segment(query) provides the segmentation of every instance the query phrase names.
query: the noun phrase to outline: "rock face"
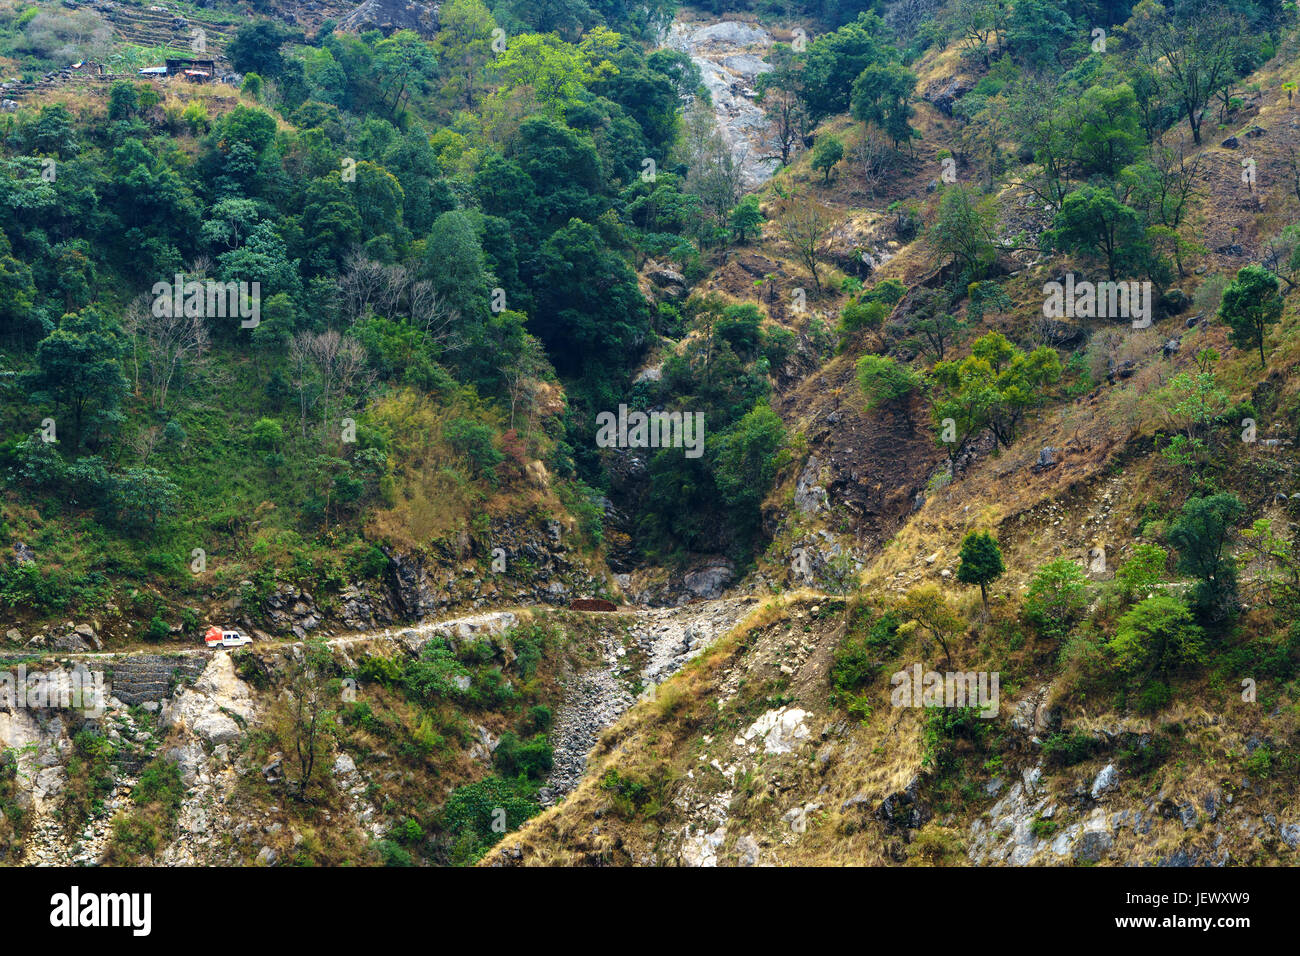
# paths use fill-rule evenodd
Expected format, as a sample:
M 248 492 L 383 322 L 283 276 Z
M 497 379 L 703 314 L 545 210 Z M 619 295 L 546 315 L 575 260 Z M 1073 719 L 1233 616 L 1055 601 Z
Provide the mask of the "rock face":
M 338 29 L 357 33 L 378 29 L 387 35 L 397 30 L 410 29 L 427 38 L 433 36 L 437 32 L 440 3 L 421 3 L 410 0 L 366 0 L 339 21 Z
M 728 599 L 704 605 L 691 605 L 678 609 L 657 609 L 640 613 L 621 642 L 607 634 L 601 639 L 602 665 L 572 676 L 566 689 L 566 700 L 555 717 L 553 769 L 547 783 L 547 804 L 569 793 L 585 773 L 587 757 L 600 733 L 634 704 L 633 688 L 640 683 L 646 695 L 729 629 L 745 614 L 751 605 L 744 599 Z M 633 652 L 645 661 L 639 670 L 626 659 Z
M 937 81 L 924 91 L 923 98 L 934 106 L 946 116 L 952 116 L 952 111 L 956 102 L 973 88 L 973 84 L 966 79 L 952 78 Z
M 740 167 L 745 186 L 752 189 L 771 178 L 778 162 L 770 157 L 774 152 L 770 124 L 755 101 L 755 84 L 759 75 L 772 69 L 763 59 L 773 42 L 772 34 L 756 24 L 728 21 L 704 25 L 676 20 L 670 27 L 663 45 L 688 54 L 701 72 L 703 83 L 710 92 L 718 130 Z
M 181 689 L 173 699 L 163 706 L 160 716 L 160 725 L 165 729 L 188 730 L 208 744 L 215 745 L 231 742 L 241 734 L 241 728 L 235 717 L 245 722 L 251 720 L 253 713 L 251 690 L 236 676 L 232 658 L 229 654 L 218 651 L 191 687 Z
M 712 600 L 720 598 L 735 579 L 735 569 L 731 560 L 718 556 L 703 555 L 697 558 L 691 568 L 680 574 L 670 575 L 651 582 L 634 583 L 633 576 L 620 576 L 620 586 L 633 602 L 654 608 L 675 607 L 699 600 Z
M 885 798 L 875 812 L 876 817 L 882 821 L 888 830 L 909 829 L 919 829 L 929 817 L 929 813 L 920 800 L 920 777 L 914 777 L 903 790 L 891 794 Z
M 1108 764 L 1098 774 L 1093 783 L 1090 792 L 1092 798 L 1097 799 L 1102 795 L 1116 789 L 1118 785 L 1118 774 L 1113 764 Z
M 740 735 L 736 745 L 753 741 L 757 738 L 761 738 L 764 754 L 780 754 L 792 752 L 808 739 L 810 733 L 805 721 L 811 714 L 801 709 L 784 707 L 764 714 Z
M 570 542 L 571 530 L 559 521 L 505 517 L 494 522 L 487 535 L 492 551 L 479 553 L 466 535 L 454 546 L 424 555 L 389 550 L 388 594 L 375 597 L 372 620 L 358 630 L 402 620 L 415 621 L 459 607 L 479 607 L 495 604 L 546 604 L 561 607 L 577 596 L 601 592 L 606 584 L 574 550 Z

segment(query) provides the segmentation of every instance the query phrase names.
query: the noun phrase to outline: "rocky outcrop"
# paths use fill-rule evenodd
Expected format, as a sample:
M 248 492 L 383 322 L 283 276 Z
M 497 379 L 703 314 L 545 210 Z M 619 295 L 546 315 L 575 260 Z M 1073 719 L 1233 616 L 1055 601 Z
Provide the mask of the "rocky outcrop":
M 770 124 L 755 99 L 755 86 L 758 76 L 771 68 L 764 58 L 774 39 L 766 29 L 756 24 L 726 21 L 705 25 L 677 20 L 671 25 L 664 43 L 666 47 L 687 53 L 701 72 L 703 83 L 709 91 L 719 133 L 739 165 L 746 187 L 754 188 L 769 179 L 778 167 L 770 140 Z
M 361 33 L 371 30 L 380 30 L 386 35 L 398 30 L 413 30 L 425 37 L 432 37 L 438 30 L 438 12 L 442 3 L 422 3 L 411 0 L 365 0 L 338 22 L 338 30 Z
M 926 88 L 922 94 L 923 98 L 946 116 L 952 117 L 953 113 L 953 108 L 958 100 L 974 88 L 974 84 L 970 79 L 953 77 L 936 81 Z
M 388 581 L 391 603 L 377 598 L 364 607 L 373 611 L 371 627 L 397 620 L 415 621 L 456 608 L 472 608 L 503 604 L 564 606 L 572 599 L 605 592 L 606 582 L 574 548 L 574 528 L 554 519 L 505 518 L 495 522 L 484 537 L 488 544 L 477 544 L 466 536 L 454 544 L 422 554 L 390 550 Z M 360 594 L 354 598 L 354 608 L 364 599 Z
M 608 633 L 601 637 L 603 663 L 571 677 L 566 688 L 566 701 L 557 714 L 553 736 L 554 764 L 543 798 L 549 804 L 573 790 L 585 771 L 587 757 L 601 731 L 610 725 L 635 702 L 634 690 L 640 688 L 643 695 L 653 695 L 654 689 L 733 626 L 751 608 L 751 602 L 741 597 L 675 609 L 649 610 L 636 615 L 619 639 Z

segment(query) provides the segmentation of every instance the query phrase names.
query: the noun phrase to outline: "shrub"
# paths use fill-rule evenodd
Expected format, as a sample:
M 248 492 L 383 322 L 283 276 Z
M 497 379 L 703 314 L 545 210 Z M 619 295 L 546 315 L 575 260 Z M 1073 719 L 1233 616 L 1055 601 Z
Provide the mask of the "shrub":
M 279 447 L 283 439 L 283 428 L 281 422 L 275 419 L 263 417 L 254 422 L 251 431 L 252 440 L 255 447 L 261 450 L 272 451 Z
M 553 752 L 544 735 L 538 735 L 526 741 L 522 741 L 512 732 L 506 731 L 501 737 L 493 756 L 494 766 L 502 776 L 511 778 L 521 776 L 536 780 L 540 780 L 550 773 L 553 763 Z
M 474 864 L 508 831 L 516 828 L 540 810 L 531 785 L 491 776 L 475 783 L 457 788 L 449 796 L 440 814 L 439 822 L 444 833 L 444 854 L 449 862 L 459 865 Z
M 1144 686 L 1140 691 L 1138 705 L 1139 711 L 1145 714 L 1152 714 L 1157 713 L 1169 705 L 1173 698 L 1172 689 L 1166 684 L 1155 681 Z
M 132 791 L 132 799 L 137 805 L 156 804 L 171 810 L 179 810 L 185 790 L 178 765 L 172 762 L 159 758 L 150 762 L 142 771 L 136 785 Z
M 469 672 L 457 659 L 444 638 L 433 638 L 422 648 L 419 658 L 408 666 L 402 678 L 403 685 L 411 696 L 428 703 L 457 696 L 462 693 L 454 679 L 470 676 Z
M 166 640 L 170 635 L 170 628 L 160 613 L 154 615 L 147 627 L 144 635 L 146 640 L 156 643 Z
M 1130 601 L 1136 596 L 1148 591 L 1158 583 L 1165 570 L 1168 554 L 1164 548 L 1150 544 L 1139 544 L 1134 547 L 1132 555 L 1117 569 L 1115 577 L 1116 586 L 1124 600 Z
M 529 709 L 526 726 L 532 733 L 549 733 L 553 723 L 553 715 L 551 710 L 547 705 L 538 704 Z
M 859 386 L 867 400 L 867 408 L 903 401 L 920 386 L 920 379 L 911 368 L 888 357 L 869 354 L 861 357 L 856 366 L 856 375 Z
M 504 456 L 495 446 L 493 442 L 494 432 L 490 427 L 464 418 L 455 418 L 448 422 L 444 429 L 443 438 L 451 447 L 468 461 L 475 476 L 485 478 L 492 484 L 496 483 L 495 467 L 502 461 Z
M 1051 561 L 1039 568 L 1032 579 L 1024 605 L 1026 618 L 1046 637 L 1057 639 L 1064 637 L 1089 605 L 1089 587 L 1087 579 L 1082 570 L 1074 561 L 1063 558 Z
M 940 773 L 951 767 L 955 756 L 955 744 L 961 739 L 982 747 L 989 730 L 989 721 L 981 718 L 979 707 L 935 707 L 927 710 L 922 736 L 923 742 L 922 766 L 934 766 Z
M 1115 634 L 1108 644 L 1119 670 L 1125 674 L 1158 675 L 1166 684 L 1173 671 L 1203 661 L 1203 635 L 1189 608 L 1177 599 L 1168 595 L 1160 594 L 1148 598 L 1133 607 L 1121 617 Z
M 415 865 L 411 853 L 389 838 L 375 842 L 375 847 L 382 865 L 386 867 L 411 867 Z
M 371 655 L 361 659 L 357 667 L 356 674 L 357 679 L 363 682 L 371 682 L 380 684 L 384 686 L 392 686 L 401 682 L 405 675 L 405 669 L 400 661 L 378 655 Z
M 901 648 L 902 639 L 897 635 L 902 618 L 894 612 L 888 612 L 869 624 L 864 633 L 854 635 L 851 624 L 850 634 L 834 652 L 830 674 L 832 686 L 838 695 L 849 694 L 872 682 L 883 669 L 887 662 L 895 658 Z
M 625 772 L 610 768 L 601 779 L 600 788 L 611 797 L 614 812 L 626 820 L 639 816 L 653 819 L 661 813 L 667 802 L 667 792 L 670 779 L 665 767 L 661 765 L 651 773 Z
M 1030 825 L 1030 830 L 1033 836 L 1039 839 L 1047 839 L 1054 835 L 1060 828 L 1060 823 L 1053 819 L 1045 818 L 1041 816 L 1035 816 Z
M 152 820 L 140 812 L 120 814 L 112 822 L 112 837 L 113 845 L 110 856 L 115 860 L 124 862 L 123 855 L 128 859 L 152 856 L 157 851 L 160 841 L 158 829 Z
M 845 305 L 841 312 L 839 327 L 842 333 L 851 334 L 862 330 L 879 328 L 891 312 L 889 306 L 881 302 L 870 302 L 859 299 L 851 301 Z
M 1219 623 L 1236 612 L 1237 584 L 1236 570 L 1229 546 L 1233 533 L 1233 526 L 1246 511 L 1242 502 L 1232 493 L 1220 493 L 1211 496 L 1190 498 L 1185 502 L 1180 515 L 1170 526 L 1167 536 L 1169 542 L 1178 549 L 1178 569 L 1199 579 L 1193 594 L 1193 602 L 1199 616 L 1208 623 Z
M 1092 756 L 1098 744 L 1092 737 L 1077 731 L 1058 731 L 1047 736 L 1043 741 L 1042 750 L 1044 760 L 1049 766 L 1066 767 L 1082 762 Z
M 387 556 L 378 548 L 369 544 L 361 544 L 350 553 L 346 563 L 350 574 L 363 579 L 373 580 L 380 579 L 387 570 L 389 563 Z

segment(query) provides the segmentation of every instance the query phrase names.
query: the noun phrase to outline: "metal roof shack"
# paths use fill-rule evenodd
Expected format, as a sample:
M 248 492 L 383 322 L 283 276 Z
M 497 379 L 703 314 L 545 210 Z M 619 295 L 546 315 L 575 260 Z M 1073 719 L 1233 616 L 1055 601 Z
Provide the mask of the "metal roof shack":
M 166 58 L 166 74 L 170 76 L 181 75 L 193 81 L 203 82 L 210 78 L 215 72 L 215 61 L 211 59 L 173 58 Z

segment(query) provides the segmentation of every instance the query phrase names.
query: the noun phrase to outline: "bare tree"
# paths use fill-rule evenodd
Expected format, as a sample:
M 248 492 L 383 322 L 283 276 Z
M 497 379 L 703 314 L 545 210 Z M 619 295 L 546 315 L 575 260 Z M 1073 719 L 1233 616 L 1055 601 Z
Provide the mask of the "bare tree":
M 698 101 L 687 114 L 681 143 L 679 150 L 687 165 L 686 189 L 699 197 L 705 210 L 711 217 L 715 227 L 724 228 L 728 216 L 742 195 L 744 186 L 743 157 L 736 154 L 719 133 L 710 107 Z
M 407 311 L 413 325 L 423 329 L 425 336 L 444 350 L 455 351 L 462 345 L 454 334 L 454 324 L 459 315 L 435 290 L 433 283 L 427 280 L 420 280 L 410 284 L 407 290 Z
M 1207 108 L 1213 95 L 1231 84 L 1242 42 L 1247 33 L 1245 20 L 1217 0 L 1197 0 L 1182 5 L 1169 16 L 1134 16 L 1130 32 L 1159 64 L 1170 91 L 1188 122 L 1194 143 L 1201 145 L 1201 130 Z
M 285 691 L 272 716 L 272 725 L 281 744 L 292 756 L 285 779 L 297 799 L 308 800 L 317 765 L 326 753 L 329 735 L 335 730 L 335 713 L 329 706 L 331 696 L 327 673 L 331 665 L 331 656 L 327 646 L 318 640 L 295 649 L 289 661 Z
M 1292 188 L 1298 200 L 1300 198 L 1300 156 L 1297 152 L 1296 146 L 1293 143 L 1289 148 L 1287 163 L 1290 174 Z
M 538 341 L 531 336 L 527 336 L 522 348 L 512 351 L 508 361 L 502 365 L 500 371 L 505 382 L 510 403 L 509 427 L 514 429 L 517 410 L 527 413 L 530 433 L 534 417 L 537 395 L 542 377 L 548 366 L 544 351 Z
M 865 192 L 874 200 L 877 190 L 884 182 L 887 166 L 888 149 L 880 137 L 870 130 L 865 130 L 853 149 L 853 160 L 860 174 Z
M 298 395 L 300 410 L 300 428 L 302 436 L 306 437 L 307 416 L 309 408 L 314 404 L 316 392 L 316 382 L 313 374 L 314 368 L 308 343 L 311 332 L 301 332 L 291 339 L 289 346 L 290 380 Z
M 129 303 L 123 314 L 122 325 L 124 332 L 130 337 L 133 393 L 137 398 L 140 394 L 140 387 L 142 356 L 144 349 L 145 324 L 149 317 L 151 298 L 147 295 L 139 295 Z
M 757 77 L 757 101 L 763 108 L 765 117 L 771 125 L 776 152 L 764 159 L 777 159 L 782 166 L 788 165 L 791 157 L 807 132 L 810 120 L 803 99 L 802 61 L 789 48 L 779 45 L 774 47 L 769 59 L 773 69 Z
M 200 316 L 155 316 L 150 312 L 145 327 L 145 340 L 147 349 L 149 377 L 153 386 L 156 407 L 160 412 L 165 410 L 168 396 L 176 377 L 183 370 L 193 379 L 206 366 L 209 339 L 206 321 Z
M 322 413 L 322 425 L 327 426 L 331 419 L 331 411 L 339 401 L 357 389 L 369 384 L 370 372 L 367 367 L 365 350 L 357 340 L 332 329 L 321 333 L 301 332 L 294 337 L 290 347 L 291 365 L 299 392 L 304 435 L 307 408 L 305 386 L 313 380 L 310 371 L 314 370 Z
M 460 347 L 453 330 L 459 316 L 437 292 L 430 281 L 417 279 L 412 269 L 399 265 L 386 265 L 368 258 L 361 251 L 354 251 L 348 258 L 338 284 L 343 298 L 345 316 L 350 324 L 371 314 L 379 314 L 389 318 L 406 317 L 442 350 L 452 351 Z
M 350 323 L 372 313 L 392 317 L 413 278 L 409 270 L 402 265 L 387 265 L 368 258 L 361 251 L 354 251 L 346 258 L 344 271 L 339 280 L 346 315 Z
M 776 218 L 778 231 L 782 238 L 790 244 L 796 257 L 811 273 L 815 289 L 815 295 L 819 297 L 822 290 L 818 264 L 824 255 L 827 236 L 836 223 L 836 213 L 830 206 L 814 200 L 798 198 L 784 200 Z
M 132 366 L 135 394 L 139 395 L 142 371 L 152 387 L 154 404 L 159 411 L 165 411 L 169 395 L 178 375 L 185 374 L 194 379 L 209 366 L 208 355 L 210 340 L 205 318 L 196 314 L 158 315 L 150 295 L 140 295 L 130 302 L 123 315 L 123 327 L 132 340 Z M 193 261 L 188 271 L 190 276 L 200 277 L 206 274 L 211 262 L 204 256 Z
M 1158 195 L 1158 214 L 1163 224 L 1175 229 L 1180 225 L 1188 203 L 1196 192 L 1196 184 L 1203 154 L 1199 153 L 1189 159 L 1186 138 L 1180 135 L 1176 147 L 1162 141 L 1151 149 L 1151 163 L 1157 173 Z
M 139 457 L 141 465 L 145 465 L 161 441 L 162 431 L 158 426 L 148 426 L 140 429 L 133 443 L 135 451 Z

